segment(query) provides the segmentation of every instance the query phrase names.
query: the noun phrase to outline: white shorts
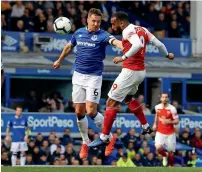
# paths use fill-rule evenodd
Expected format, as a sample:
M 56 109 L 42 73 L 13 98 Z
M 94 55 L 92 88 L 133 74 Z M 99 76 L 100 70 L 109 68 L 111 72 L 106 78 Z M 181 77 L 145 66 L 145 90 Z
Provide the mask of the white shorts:
M 176 146 L 176 135 L 175 133 L 168 135 L 163 134 L 159 132 L 156 132 L 155 141 L 155 146 L 161 145 L 162 146 L 167 150 L 170 151 L 175 152 Z
M 24 152 L 28 150 L 27 142 L 12 142 L 11 145 L 11 152 Z
M 73 90 L 72 95 L 72 99 L 74 103 L 84 103 L 87 101 L 93 102 L 98 104 L 100 99 L 101 93 L 102 80 L 102 76 L 90 75 L 78 73 L 79 72 L 74 71 L 73 77 L 72 78 Z
M 138 89 L 138 87 L 142 82 L 144 79 L 146 75 L 146 70 L 142 71 L 135 71 L 125 68 L 123 68 L 121 72 L 114 82 L 108 94 L 109 97 L 114 100 L 121 102 L 124 100 L 127 95 L 135 95 Z

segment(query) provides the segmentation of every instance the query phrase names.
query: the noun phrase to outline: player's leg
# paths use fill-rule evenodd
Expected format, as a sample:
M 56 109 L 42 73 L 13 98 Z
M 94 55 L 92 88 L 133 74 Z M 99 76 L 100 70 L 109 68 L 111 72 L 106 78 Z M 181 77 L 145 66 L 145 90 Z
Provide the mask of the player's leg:
M 11 159 L 12 166 L 16 166 L 17 156 L 17 154 L 19 150 L 19 142 L 12 142 L 11 145 L 11 150 L 12 154 Z
M 99 79 L 97 79 L 91 78 L 91 87 L 87 87 L 86 90 L 86 111 L 87 113 L 94 122 L 98 128 L 102 129 L 103 125 L 104 118 L 102 114 L 97 111 L 97 106 L 100 100 L 101 92 L 101 88 L 102 78 L 100 78 L 101 80 L 100 82 Z M 94 85 L 97 88 L 93 88 Z M 93 77 L 95 77 L 94 75 Z
M 80 152 L 80 158 L 86 158 L 88 154 L 88 150 L 87 145 L 89 143 L 88 130 L 88 120 L 85 114 L 86 112 L 85 104 L 86 98 L 86 90 L 79 85 L 73 84 L 73 86 L 72 99 L 75 105 L 75 111 L 77 118 L 77 122 L 78 128 L 80 132 L 82 139 L 82 144 Z
M 152 133 L 153 131 L 149 125 L 146 118 L 141 106 L 141 105 L 138 101 L 134 99 L 132 95 L 127 95 L 124 101 L 125 103 L 133 114 L 137 117 L 141 124 L 143 129 L 142 132 L 143 135 Z M 134 90 L 134 88 L 132 92 L 136 92 Z
M 167 139 L 167 143 L 168 157 L 168 165 L 170 166 L 174 166 L 174 154 L 176 147 L 176 134 L 175 133 L 170 135 L 169 135 Z
M 26 154 L 25 153 L 28 149 L 27 143 L 25 142 L 20 142 L 20 153 L 21 151 L 20 156 L 20 162 L 21 166 L 24 166 L 26 161 Z
M 164 146 L 166 143 L 166 136 L 158 132 L 156 132 L 155 141 L 155 146 L 157 153 L 161 154 L 163 157 L 163 166 L 167 166 L 168 163 L 167 158 L 168 155 L 167 150 L 166 152 Z
M 122 71 L 116 79 L 108 94 L 109 97 L 107 101 L 105 114 L 104 119 L 104 126 L 102 130 L 102 133 L 98 139 L 88 145 L 90 147 L 95 147 L 100 145 L 105 144 L 108 142 L 110 136 L 110 132 L 114 121 L 115 121 L 117 114 L 117 108 L 118 102 L 122 102 L 125 98 L 125 97 L 128 93 L 130 91 L 130 87 L 131 83 L 130 81 L 131 73 L 125 73 L 125 72 L 124 68 Z M 113 151 L 114 142 L 112 145 L 110 141 L 110 143 L 106 149 L 107 149 L 110 147 L 111 147 L 111 151 Z M 105 155 L 109 154 L 108 153 L 107 154 L 105 149 Z M 115 137 L 113 137 L 114 139 L 115 141 Z
M 132 71 L 132 78 L 133 84 L 132 88 L 129 93 L 126 97 L 124 101 L 125 103 L 133 114 L 137 117 L 141 124 L 143 128 L 142 134 L 146 134 L 147 132 L 149 135 L 152 131 L 152 129 L 150 128 L 146 118 L 143 112 L 141 105 L 138 101 L 133 98 L 133 94 L 134 96 L 138 90 L 139 83 L 140 84 L 141 84 L 145 77 L 146 73 L 146 71 Z

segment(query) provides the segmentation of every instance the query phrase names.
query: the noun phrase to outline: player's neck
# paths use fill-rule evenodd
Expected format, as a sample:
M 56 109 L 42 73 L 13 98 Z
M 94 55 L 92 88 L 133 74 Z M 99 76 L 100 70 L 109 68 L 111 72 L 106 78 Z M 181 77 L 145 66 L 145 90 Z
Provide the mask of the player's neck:
M 86 26 L 86 30 L 89 32 L 96 32 L 100 30 L 100 27 L 98 30 L 94 31 L 93 31 L 89 28 L 87 27 L 89 26 Z
M 128 22 L 124 24 L 123 30 L 129 26 L 131 24 Z
M 163 109 L 164 108 L 168 106 L 168 103 L 164 104 L 163 102 L 162 105 Z

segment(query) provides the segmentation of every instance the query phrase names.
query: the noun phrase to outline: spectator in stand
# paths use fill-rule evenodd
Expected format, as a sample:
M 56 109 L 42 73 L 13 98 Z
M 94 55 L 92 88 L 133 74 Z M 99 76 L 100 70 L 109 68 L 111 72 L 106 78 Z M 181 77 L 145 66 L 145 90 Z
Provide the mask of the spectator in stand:
M 179 29 L 178 24 L 176 21 L 172 21 L 169 29 L 168 32 L 169 37 L 176 38 L 180 38 L 180 33 Z
M 25 109 L 29 110 L 27 111 L 30 112 L 38 112 L 38 100 L 37 99 L 35 90 L 31 90 L 29 93 L 28 97 L 25 99 Z
M 172 103 L 172 105 L 176 108 L 177 112 L 177 114 L 185 114 L 182 109 L 179 105 L 179 103 L 175 100 L 173 100 Z
M 70 135 L 70 131 L 71 132 L 69 128 L 66 128 L 62 139 L 62 145 L 66 145 L 71 142 L 73 142 L 73 140 Z
M 39 147 L 41 146 L 43 141 L 43 137 L 41 133 L 38 133 L 36 136 L 35 145 Z
M 185 144 L 190 145 L 190 141 L 189 134 L 188 132 L 184 131 L 180 137 L 179 140 L 179 142 Z
M 202 140 L 201 131 L 196 131 L 194 136 L 191 142 L 192 142 L 193 147 L 197 148 L 202 149 Z
M 65 150 L 64 146 L 60 144 L 61 140 L 60 142 L 60 138 L 56 137 L 54 141 L 54 145 L 53 143 L 50 147 L 50 152 L 52 156 L 54 152 L 55 152 L 59 145 L 61 148 L 61 153 L 62 155 L 65 151 Z
M 43 152 L 41 153 L 46 154 L 47 157 L 50 153 L 50 149 L 49 144 L 47 140 L 43 140 L 42 145 L 40 148 L 40 152 Z
M 165 20 L 165 15 L 163 13 L 159 13 L 158 17 L 158 21 L 155 29 L 157 31 L 166 31 L 167 29 L 167 24 Z
M 119 158 L 119 160 L 117 162 L 117 166 L 120 167 L 135 167 L 135 164 L 133 162 L 128 156 L 126 152 L 124 152 L 123 156 Z
M 27 154 L 26 157 L 26 161 L 25 165 L 35 165 L 35 164 L 33 160 L 32 154 Z
M 133 163 L 137 166 L 143 166 L 143 161 L 140 154 L 136 154 L 133 160 Z
M 7 152 L 1 152 L 1 165 L 6 166 L 11 166 L 11 159 L 9 157 Z
M 67 106 L 64 111 L 67 112 L 75 112 L 75 110 L 73 102 L 70 100 L 67 102 Z

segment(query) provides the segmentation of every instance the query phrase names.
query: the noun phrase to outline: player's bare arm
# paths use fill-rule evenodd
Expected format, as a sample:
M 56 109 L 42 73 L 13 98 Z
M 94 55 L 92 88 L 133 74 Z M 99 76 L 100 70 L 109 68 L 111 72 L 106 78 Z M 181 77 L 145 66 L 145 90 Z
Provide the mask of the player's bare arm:
M 11 139 L 9 132 L 10 134 L 10 129 L 11 128 L 7 127 L 6 132 L 6 136 L 5 140 L 10 141 Z
M 61 63 L 66 56 L 68 56 L 68 55 L 72 50 L 73 46 L 69 43 L 67 43 L 62 52 L 59 58 L 57 58 L 59 59 L 55 61 L 53 65 L 54 69 L 58 69 L 59 68 Z
M 29 132 L 29 128 L 27 126 L 26 128 L 24 140 L 26 142 L 28 142 Z
M 112 45 L 115 46 L 120 49 L 123 50 L 122 41 L 118 40 L 119 39 L 115 39 L 113 40 L 112 41 Z
M 157 129 L 157 123 L 158 117 L 156 112 L 153 125 L 152 129 L 155 130 Z

